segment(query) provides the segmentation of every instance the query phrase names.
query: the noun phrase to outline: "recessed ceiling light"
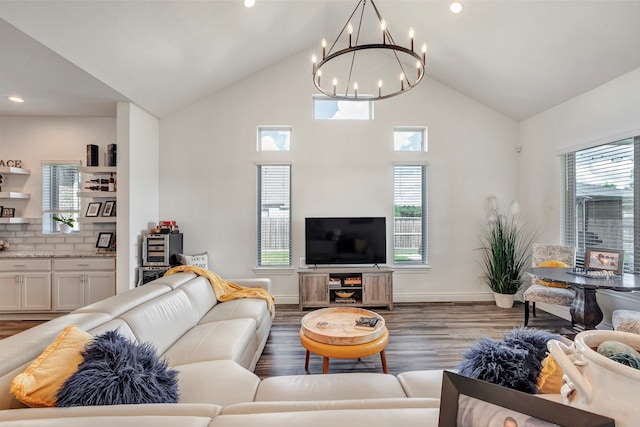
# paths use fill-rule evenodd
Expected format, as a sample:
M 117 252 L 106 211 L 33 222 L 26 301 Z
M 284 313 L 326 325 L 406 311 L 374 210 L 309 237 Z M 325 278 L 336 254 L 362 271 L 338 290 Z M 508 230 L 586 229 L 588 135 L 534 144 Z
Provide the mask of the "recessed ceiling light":
M 463 6 L 461 2 L 456 1 L 456 2 L 451 3 L 450 7 L 450 11 L 453 13 L 457 14 L 461 12 L 463 8 Z
M 243 2 L 245 7 L 248 8 L 250 8 L 254 6 L 255 4 L 255 0 L 244 0 Z
M 7 96 L 7 99 L 14 102 L 19 103 L 23 103 L 24 101 L 25 100 L 20 97 L 16 96 Z

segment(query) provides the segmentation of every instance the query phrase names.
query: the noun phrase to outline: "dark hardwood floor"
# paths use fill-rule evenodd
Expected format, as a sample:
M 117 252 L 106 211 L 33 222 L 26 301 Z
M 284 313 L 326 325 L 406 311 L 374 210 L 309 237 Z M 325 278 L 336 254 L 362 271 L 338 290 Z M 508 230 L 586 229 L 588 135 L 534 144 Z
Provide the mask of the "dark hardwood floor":
M 410 370 L 438 369 L 455 368 L 462 360 L 461 355 L 479 338 L 486 337 L 499 338 L 516 326 L 523 326 L 523 303 L 516 303 L 512 309 L 497 308 L 493 302 L 458 302 L 454 303 L 395 303 L 393 311 L 382 309 L 373 309 L 385 318 L 390 337 L 386 353 L 389 373 L 396 374 Z M 262 378 L 285 375 L 304 374 L 305 350 L 299 342 L 300 321 L 309 310 L 300 311 L 297 305 L 278 305 L 269 338 L 262 355 L 256 366 L 255 373 Z M 329 372 L 381 372 L 380 356 L 376 355 L 361 359 L 330 359 Z M 539 310 L 538 317 L 530 319 L 529 326 L 554 332 L 570 327 L 570 322 Z M 0 338 L 4 338 L 41 323 L 41 321 L 0 321 Z M 309 373 L 316 374 L 322 373 L 322 357 L 311 354 Z
M 523 303 L 516 303 L 512 309 L 497 308 L 493 302 L 460 302 L 456 303 L 396 303 L 393 310 L 373 309 L 384 317 L 390 336 L 389 343 L 385 351 L 389 374 L 396 374 L 410 370 L 439 369 L 456 368 L 462 360 L 461 355 L 479 338 L 486 337 L 499 338 L 517 326 L 523 326 L 524 308 Z M 305 350 L 299 342 L 300 319 L 310 310 L 300 311 L 297 305 L 278 305 L 271 332 L 263 353 L 254 372 L 261 378 L 285 375 L 304 374 Z M 330 359 L 328 372 L 382 372 L 380 357 L 376 355 L 361 359 Z M 528 326 L 560 333 L 563 328 L 570 328 L 570 322 L 537 309 L 537 317 L 530 319 Z M 309 372 L 315 374 L 322 373 L 322 357 L 311 354 Z

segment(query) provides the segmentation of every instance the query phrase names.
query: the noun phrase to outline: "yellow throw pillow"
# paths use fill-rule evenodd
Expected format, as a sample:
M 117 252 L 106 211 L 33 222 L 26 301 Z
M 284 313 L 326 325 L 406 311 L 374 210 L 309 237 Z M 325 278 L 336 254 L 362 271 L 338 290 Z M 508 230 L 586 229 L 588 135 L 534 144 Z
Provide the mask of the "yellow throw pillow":
M 546 261 L 539 264 L 538 267 L 557 268 L 570 268 L 570 266 L 565 263 L 561 261 L 555 260 L 549 260 L 551 261 Z M 571 286 L 564 283 L 557 282 L 545 281 L 538 278 L 538 283 L 545 286 L 560 288 L 567 288 Z
M 72 325 L 65 328 L 58 336 L 55 341 L 46 348 L 41 355 L 36 358 L 27 369 L 12 380 L 10 391 L 20 401 L 31 407 L 51 407 L 56 405 L 55 395 L 60 388 L 71 375 L 77 371 L 79 365 L 83 360 L 81 353 L 88 342 L 92 339 L 92 335 Z
M 552 355 L 548 355 L 542 362 L 542 368 L 537 381 L 537 386 L 539 393 L 550 394 L 558 394 L 563 384 L 562 380 L 563 372 L 556 362 Z

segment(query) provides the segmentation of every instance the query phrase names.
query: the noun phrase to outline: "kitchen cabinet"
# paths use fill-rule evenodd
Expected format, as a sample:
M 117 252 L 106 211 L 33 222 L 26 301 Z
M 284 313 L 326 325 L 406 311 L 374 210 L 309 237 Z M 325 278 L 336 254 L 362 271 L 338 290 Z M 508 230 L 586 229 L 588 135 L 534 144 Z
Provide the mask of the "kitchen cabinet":
M 13 260 L 0 260 L 0 312 L 30 312 L 51 311 L 51 263 L 49 259 L 39 260 L 11 259 Z
M 53 259 L 53 281 L 52 288 L 53 310 L 67 312 L 115 295 L 116 282 L 115 259 L 111 258 L 86 258 L 68 259 Z

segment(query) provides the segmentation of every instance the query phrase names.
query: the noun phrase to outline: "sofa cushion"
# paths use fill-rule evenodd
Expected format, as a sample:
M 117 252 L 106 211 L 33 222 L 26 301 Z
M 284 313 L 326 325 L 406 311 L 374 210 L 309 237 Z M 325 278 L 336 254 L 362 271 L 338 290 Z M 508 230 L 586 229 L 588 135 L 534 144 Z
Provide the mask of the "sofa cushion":
M 442 385 L 443 374 L 443 370 L 424 370 L 422 371 L 409 371 L 398 374 L 397 378 L 404 390 L 407 396 L 413 398 L 440 398 Z
M 206 417 L 186 416 L 175 416 L 147 415 L 135 416 L 118 415 L 114 416 L 99 416 L 73 417 L 50 419 L 21 420 L 4 422 L 0 422 L 0 427 L 100 427 L 174 427 L 178 426 L 183 427 L 209 427 L 211 424 L 211 418 Z
M 181 254 L 180 253 L 176 255 L 180 264 L 185 265 L 194 266 L 206 269 L 209 269 L 209 258 L 207 252 L 203 252 L 203 253 L 191 255 Z
M 198 323 L 191 303 L 186 294 L 180 291 L 175 291 L 157 297 L 150 301 L 143 303 L 120 316 L 121 319 L 128 323 L 139 342 L 152 342 L 160 354 L 166 351 L 180 337 Z
M 152 403 L 174 403 L 178 402 L 177 372 L 168 368 L 166 362 L 159 359 L 152 345 L 148 343 L 137 345 L 115 331 L 109 331 L 94 338 L 82 353 L 83 361 L 76 372 L 67 379 L 56 395 L 56 405 L 60 407 Z
M 257 325 L 263 324 L 270 315 L 266 301 L 259 299 L 245 298 L 241 299 L 233 300 L 218 304 L 206 313 L 199 322 L 200 324 L 205 323 L 231 319 L 250 318 L 254 319 Z
M 438 427 L 439 408 L 395 408 L 397 409 L 339 410 L 305 411 L 301 412 L 281 412 L 252 414 L 224 415 L 216 417 L 211 424 L 211 427 L 243 427 L 252 426 L 271 427 L 294 426 L 314 427 L 343 426 L 387 427 L 391 426 L 406 427 Z
M 250 402 L 233 404 L 225 406 L 223 410 L 223 415 L 279 412 L 310 411 L 346 409 L 383 409 L 406 408 L 440 408 L 440 399 L 432 398 L 405 398 L 361 399 L 339 400 L 307 401 Z
M 162 356 L 169 360 L 172 366 L 204 361 L 225 359 L 234 361 L 247 368 L 257 348 L 256 335 L 256 322 L 252 319 L 245 318 L 206 323 L 198 325 L 189 330 L 168 349 Z
M 66 380 L 78 369 L 78 365 L 84 360 L 81 354 L 88 342 L 92 340 L 92 335 L 72 325 L 65 327 L 53 343 L 48 346 L 41 355 L 36 358 L 25 371 L 14 378 L 12 382 L 10 391 L 22 402 L 33 407 L 48 407 L 55 406 L 56 402 L 55 395 Z
M 340 374 L 310 375 L 299 375 L 272 377 L 264 379 L 259 386 L 256 396 L 255 401 L 301 401 L 389 398 L 407 397 L 396 376 L 386 374 L 370 373 L 342 373 Z
M 215 360 L 174 366 L 173 368 L 178 371 L 178 382 L 180 403 L 207 403 L 224 406 L 242 402 L 250 402 L 254 399 L 260 380 L 256 375 L 231 360 Z

